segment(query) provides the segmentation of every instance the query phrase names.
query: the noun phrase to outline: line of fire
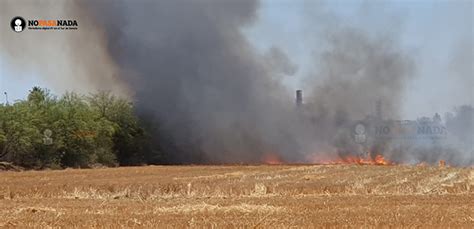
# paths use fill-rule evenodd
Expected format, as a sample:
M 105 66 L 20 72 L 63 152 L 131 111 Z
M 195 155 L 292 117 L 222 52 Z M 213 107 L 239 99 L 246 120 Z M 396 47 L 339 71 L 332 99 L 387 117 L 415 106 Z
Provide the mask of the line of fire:
M 388 119 L 384 117 L 383 105 L 381 101 L 376 101 L 374 111 L 361 120 L 353 120 L 345 124 L 341 128 L 340 135 L 336 136 L 335 147 L 337 157 L 331 156 L 325 156 L 318 153 L 309 156 L 305 163 L 322 164 L 348 164 L 371 165 L 390 165 L 406 163 L 407 159 L 403 159 L 403 154 L 408 154 L 416 149 L 417 153 L 424 150 L 428 153 L 434 149 L 443 150 L 451 150 L 448 145 L 452 140 L 448 131 L 439 114 L 436 112 L 432 118 L 426 117 L 422 117 L 415 120 L 398 120 Z M 305 106 L 303 99 L 303 90 L 296 90 L 296 107 L 299 114 L 310 121 L 314 116 Z M 263 158 L 263 162 L 269 164 L 279 164 L 288 163 L 275 154 L 266 154 Z M 398 159 L 389 159 L 386 157 L 397 153 Z M 441 160 L 436 162 L 443 166 L 445 165 L 445 161 Z M 427 162 L 423 162 L 418 165 L 423 165 Z

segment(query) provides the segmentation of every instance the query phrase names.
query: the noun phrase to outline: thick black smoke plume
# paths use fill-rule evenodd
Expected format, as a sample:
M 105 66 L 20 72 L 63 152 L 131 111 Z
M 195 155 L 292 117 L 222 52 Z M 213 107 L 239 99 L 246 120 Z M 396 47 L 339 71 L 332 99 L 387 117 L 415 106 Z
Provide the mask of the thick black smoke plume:
M 151 112 L 158 121 L 161 146 L 172 162 L 244 162 L 259 161 L 263 153 L 277 150 L 284 150 L 290 141 L 287 128 L 289 114 L 294 107 L 291 99 L 275 76 L 282 72 L 294 71 L 291 67 L 280 70 L 268 65 L 288 60 L 282 52 L 276 49 L 267 56 L 257 54 L 242 33 L 241 28 L 252 23 L 256 18 L 258 2 L 253 0 L 233 1 L 201 1 L 165 0 L 163 1 L 143 1 L 139 3 L 127 1 L 114 1 L 109 4 L 92 2 L 82 5 L 87 12 L 95 11 L 96 21 L 104 28 L 108 38 L 108 48 L 112 57 L 122 68 L 122 77 L 133 89 L 140 112 Z

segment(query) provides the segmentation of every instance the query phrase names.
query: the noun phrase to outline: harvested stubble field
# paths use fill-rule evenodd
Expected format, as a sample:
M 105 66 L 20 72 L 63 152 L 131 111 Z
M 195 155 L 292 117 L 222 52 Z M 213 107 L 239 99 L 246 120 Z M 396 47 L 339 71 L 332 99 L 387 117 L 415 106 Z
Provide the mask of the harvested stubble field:
M 239 227 L 243 228 L 322 227 L 368 227 L 372 226 L 439 227 L 474 227 L 474 168 L 464 168 L 405 166 L 316 165 L 263 165 L 259 166 L 158 166 L 52 171 L 0 172 L 0 227 L 158 227 L 181 228 L 185 227 L 226 228 Z

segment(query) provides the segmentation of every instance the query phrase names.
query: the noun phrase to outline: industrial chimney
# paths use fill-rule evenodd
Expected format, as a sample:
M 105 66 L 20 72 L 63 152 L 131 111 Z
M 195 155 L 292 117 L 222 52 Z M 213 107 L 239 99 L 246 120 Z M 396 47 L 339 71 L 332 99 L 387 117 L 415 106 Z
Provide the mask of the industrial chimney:
M 296 104 L 298 107 L 302 105 L 303 103 L 303 99 L 302 90 L 296 90 Z

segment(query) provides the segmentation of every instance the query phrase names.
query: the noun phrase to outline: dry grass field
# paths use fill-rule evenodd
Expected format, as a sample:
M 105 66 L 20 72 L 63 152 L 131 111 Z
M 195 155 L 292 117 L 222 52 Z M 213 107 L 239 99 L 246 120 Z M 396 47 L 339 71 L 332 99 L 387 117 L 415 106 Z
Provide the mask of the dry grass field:
M 51 171 L 0 172 L 0 227 L 68 227 L 114 227 L 157 227 L 180 228 L 192 227 L 203 228 L 256 228 L 347 227 L 386 227 L 393 226 L 434 228 L 457 227 L 474 228 L 474 169 L 430 166 L 373 166 L 351 165 L 263 165 L 259 166 L 157 166 Z

